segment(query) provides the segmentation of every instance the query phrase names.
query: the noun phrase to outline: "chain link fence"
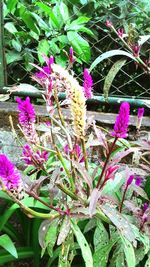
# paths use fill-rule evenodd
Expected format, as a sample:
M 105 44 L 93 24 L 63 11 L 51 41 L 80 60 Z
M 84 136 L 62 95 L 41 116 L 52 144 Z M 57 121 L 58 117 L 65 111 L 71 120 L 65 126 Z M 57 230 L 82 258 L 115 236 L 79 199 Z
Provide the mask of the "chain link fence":
M 84 51 L 78 53 L 77 49 L 75 49 L 75 54 L 77 58 L 74 69 L 75 69 L 75 74 L 82 85 L 83 81 L 83 77 L 82 72 L 84 67 L 90 68 L 91 64 L 97 57 L 110 50 L 127 50 L 120 38 L 111 30 L 111 28 L 106 26 L 106 20 L 111 21 L 116 29 L 116 30 L 120 29 L 124 31 L 125 40 L 129 39 L 129 31 L 131 31 L 130 36 L 133 32 L 132 40 L 135 44 L 140 46 L 140 56 L 149 68 L 150 66 L 150 28 L 148 22 L 150 26 L 150 8 L 148 5 L 148 1 L 129 1 L 125 0 L 119 1 L 104 1 L 103 5 L 100 1 L 82 1 L 71 1 L 68 0 L 64 1 L 69 10 L 69 22 L 83 16 L 91 17 L 85 26 L 95 34 L 92 36 L 88 34 L 84 31 L 80 31 L 80 36 L 86 40 L 90 47 L 91 56 L 90 60 L 86 61 L 80 60 L 83 56 Z M 16 17 L 16 13 L 11 12 L 4 17 L 5 40 L 5 45 L 4 49 L 7 56 L 7 86 L 12 86 L 21 83 L 33 83 L 30 78 L 31 72 L 34 72 L 34 68 L 27 67 L 29 61 L 39 64 L 37 48 L 39 42 L 41 38 L 51 40 L 52 36 L 43 36 L 43 31 L 38 40 L 33 37 L 33 42 L 28 45 L 24 45 L 15 52 L 18 57 L 10 62 L 8 57 L 11 53 L 10 48 L 11 41 L 6 41 L 8 37 L 8 31 L 6 24 L 13 22 L 16 28 L 19 21 Z M 148 72 L 139 65 L 136 64 L 135 61 L 130 58 L 126 58 L 126 61 L 114 78 L 110 86 L 109 96 L 122 97 L 129 97 L 143 99 L 150 99 L 150 76 Z M 107 75 L 114 63 L 124 57 L 120 56 L 114 56 L 104 60 L 100 63 L 92 70 L 92 74 L 94 82 L 94 94 L 103 95 L 104 83 Z M 55 1 L 41 1 L 37 2 L 51 6 L 52 6 Z M 20 26 L 22 37 L 26 31 L 26 27 L 21 24 Z M 5 1 L 3 11 L 5 14 L 7 5 L 11 1 Z M 31 9 L 31 12 L 34 8 L 34 0 L 31 5 L 29 2 L 28 5 Z M 55 38 L 62 34 L 62 33 L 54 33 L 53 38 Z M 17 43 L 13 42 L 13 49 L 17 49 Z M 23 48 L 29 56 L 25 58 L 25 52 L 23 56 Z M 65 46 L 59 49 L 61 52 L 66 50 Z M 56 50 L 55 58 L 59 57 L 59 52 Z M 63 30 L 63 35 L 67 34 L 64 26 Z M 137 40 L 142 41 L 142 45 L 138 44 Z M 37 10 L 37 5 L 35 8 L 35 14 Z M 132 26 L 132 30 L 128 29 Z M 41 16 L 44 14 L 41 11 Z M 72 40 L 69 45 L 75 40 Z

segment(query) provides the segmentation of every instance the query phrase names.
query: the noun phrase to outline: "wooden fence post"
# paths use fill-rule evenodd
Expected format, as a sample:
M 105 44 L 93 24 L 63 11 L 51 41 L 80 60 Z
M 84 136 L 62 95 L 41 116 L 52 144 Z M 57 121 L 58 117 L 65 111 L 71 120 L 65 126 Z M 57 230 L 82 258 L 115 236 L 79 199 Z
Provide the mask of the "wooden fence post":
M 4 42 L 4 29 L 3 12 L 3 0 L 0 0 L 0 89 L 2 89 L 6 84 L 6 64 L 5 59 Z

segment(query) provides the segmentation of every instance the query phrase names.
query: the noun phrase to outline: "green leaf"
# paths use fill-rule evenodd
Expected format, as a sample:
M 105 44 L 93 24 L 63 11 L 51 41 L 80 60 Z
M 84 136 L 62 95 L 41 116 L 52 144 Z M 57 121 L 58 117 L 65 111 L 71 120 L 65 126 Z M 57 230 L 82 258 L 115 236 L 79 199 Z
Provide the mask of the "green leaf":
M 114 208 L 108 204 L 104 204 L 106 205 L 102 205 L 101 208 L 102 210 L 113 223 L 124 237 L 130 241 L 131 242 L 135 243 L 136 241 L 136 237 L 131 226 L 131 225 L 127 219 Z
M 91 251 L 89 246 L 85 238 L 77 224 L 72 220 L 71 222 L 71 226 L 74 233 L 76 237 L 78 243 L 81 249 L 83 258 L 85 262 L 85 266 L 88 267 L 93 267 L 93 260 Z
M 97 65 L 105 59 L 109 58 L 116 55 L 122 56 L 120 55 L 125 56 L 126 56 L 134 60 L 135 60 L 135 57 L 131 54 L 125 51 L 121 50 L 112 50 L 108 51 L 97 57 L 91 65 L 90 70 L 90 71 L 94 69 Z
M 88 63 L 91 57 L 91 53 L 89 43 L 76 32 L 74 31 L 68 31 L 67 34 L 68 39 L 71 45 L 75 51 L 77 55 L 77 57 L 78 57 L 83 61 L 87 63 Z
M 18 52 L 21 52 L 22 47 L 21 43 L 17 40 L 12 39 L 14 40 L 12 40 L 12 45 L 14 49 Z
M 10 12 L 12 12 L 13 11 L 15 7 L 18 2 L 18 0 L 8 0 L 7 3 L 7 7 Z
M 93 240 L 95 251 L 99 250 L 99 249 L 104 247 L 109 243 L 109 239 L 108 234 L 103 224 L 98 220 L 97 223 L 97 228 L 95 229 L 94 236 L 94 240 Z
M 31 12 L 27 11 L 27 8 L 24 6 L 22 4 L 19 10 L 19 13 L 21 18 L 29 29 L 37 34 L 39 34 L 39 30 L 36 24 L 36 22 L 34 18 L 33 17 Z
M 146 181 L 144 189 L 149 198 L 150 198 L 150 177 L 149 175 L 146 179 Z
M 113 64 L 113 65 L 107 75 L 105 79 L 103 91 L 105 100 L 107 101 L 108 100 L 108 96 L 110 88 L 115 77 L 124 64 L 125 64 L 126 60 L 127 59 L 121 59 L 119 60 Z
M 43 221 L 39 229 L 39 241 L 40 245 L 42 248 L 42 257 L 45 252 L 45 251 L 47 247 L 48 253 L 52 258 L 53 254 L 53 248 L 56 242 L 57 238 L 57 234 L 58 230 L 57 228 L 59 220 L 57 219 L 55 219 L 50 221 L 48 220 Z
M 6 209 L 6 210 L 2 216 L 1 214 L 0 225 L 0 232 L 2 230 L 5 224 L 11 216 L 16 210 L 19 206 L 17 204 L 13 204 L 10 208 Z
M 106 267 L 107 265 L 109 254 L 113 246 L 114 246 L 118 239 L 116 237 L 116 239 L 109 241 L 109 243 L 104 246 L 101 246 L 101 243 L 99 248 L 97 247 L 96 253 L 95 251 L 93 258 L 94 262 L 94 267 Z
M 42 54 L 48 55 L 50 48 L 49 42 L 45 39 L 44 39 L 40 41 L 37 48 L 38 53 L 38 57 L 41 64 L 43 64 L 45 60 L 44 59 L 42 56 Z
M 91 19 L 85 16 L 80 16 L 79 18 L 73 21 L 72 22 L 69 26 L 77 25 L 82 24 L 88 23 L 87 22 Z
M 59 245 L 63 243 L 67 237 L 70 231 L 70 227 L 71 227 L 70 223 L 70 219 L 67 215 L 64 219 L 60 228 L 58 237 L 57 241 L 57 245 Z
M 148 255 L 148 258 L 144 266 L 145 267 L 149 267 L 150 265 L 150 252 Z
M 7 22 L 4 26 L 5 29 L 8 29 L 6 30 L 13 34 L 15 34 L 17 31 L 16 26 L 15 28 L 14 23 L 10 22 Z
M 132 267 L 135 267 L 136 266 L 136 262 L 134 250 L 132 245 L 124 236 L 120 235 L 124 249 L 125 256 L 126 258 L 127 266 L 130 267 L 131 267 L 131 263 L 132 263 Z
M 18 259 L 23 259 L 30 258 L 32 257 L 33 259 L 34 254 L 33 250 L 31 249 L 33 248 L 23 247 L 21 248 L 19 248 L 17 249 Z M 11 263 L 13 261 L 17 259 L 13 257 L 15 256 L 10 255 L 8 252 L 7 252 L 3 250 L 0 250 L 0 263 L 1 265 L 6 264 L 9 262 Z M 9 266 L 11 265 L 6 265 Z
M 13 256 L 16 258 L 18 258 L 17 252 L 15 247 L 12 241 L 9 237 L 9 236 L 5 234 L 1 236 L 0 237 L 0 246 L 4 248 L 6 250 Z
M 59 4 L 60 13 L 63 19 L 64 24 L 65 23 L 69 23 L 70 21 L 69 11 L 67 6 L 62 2 Z
M 20 53 L 12 51 L 8 51 L 10 52 L 6 53 L 6 58 L 7 64 L 10 64 L 17 61 L 21 61 L 22 59 L 22 58 L 20 54 Z
M 41 8 L 48 16 L 49 14 L 49 16 L 53 23 L 53 25 L 59 29 L 60 27 L 59 22 L 59 18 L 55 16 L 54 12 L 53 11 L 50 6 L 47 5 L 41 2 L 36 2 L 35 4 Z

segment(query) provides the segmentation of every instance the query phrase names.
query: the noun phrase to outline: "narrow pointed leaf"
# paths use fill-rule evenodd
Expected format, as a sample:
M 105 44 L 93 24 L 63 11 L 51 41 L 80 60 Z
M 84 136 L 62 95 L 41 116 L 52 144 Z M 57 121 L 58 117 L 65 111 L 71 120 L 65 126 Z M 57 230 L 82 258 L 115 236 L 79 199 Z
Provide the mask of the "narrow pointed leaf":
M 117 56 L 115 55 L 122 56 L 120 55 L 125 56 L 126 56 L 134 60 L 135 60 L 135 57 L 131 54 L 125 51 L 121 50 L 112 50 L 108 51 L 104 53 L 97 57 L 93 63 L 91 64 L 90 71 L 94 69 L 97 65 L 105 59 L 109 58 L 113 56 Z
M 105 79 L 103 91 L 105 100 L 107 101 L 108 99 L 108 95 L 113 81 L 115 77 L 124 64 L 125 64 L 126 60 L 127 59 L 121 59 L 119 60 L 113 64 L 113 65 L 109 71 Z
M 0 237 L 0 246 L 4 248 L 6 250 L 13 256 L 16 258 L 18 258 L 17 252 L 15 247 L 12 241 L 9 237 L 9 236 L 5 234 L 1 236 Z
M 85 262 L 85 266 L 88 267 L 93 267 L 93 260 L 91 251 L 89 245 L 81 231 L 77 224 L 75 222 L 71 221 L 71 226 L 74 233 L 76 237 L 78 243 L 81 249 L 83 258 Z

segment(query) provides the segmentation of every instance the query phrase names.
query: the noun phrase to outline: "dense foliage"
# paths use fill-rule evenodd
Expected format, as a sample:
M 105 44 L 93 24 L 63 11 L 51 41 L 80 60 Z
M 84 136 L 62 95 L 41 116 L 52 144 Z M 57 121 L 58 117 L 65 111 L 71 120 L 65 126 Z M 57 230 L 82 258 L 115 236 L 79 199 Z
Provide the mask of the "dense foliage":
M 0 228 L 2 232 L 0 239 L 0 244 L 5 250 L 0 250 L 0 264 L 4 266 L 15 259 L 33 258 L 35 266 L 50 266 L 67 267 L 71 266 L 102 267 L 116 267 L 120 266 L 135 267 L 148 267 L 150 262 L 150 209 L 149 205 L 150 189 L 149 165 L 148 158 L 150 147 L 149 141 L 139 139 L 142 120 L 144 113 L 144 108 L 138 108 L 137 123 L 133 142 L 127 141 L 130 116 L 130 105 L 126 102 L 122 103 L 114 125 L 114 129 L 110 131 L 97 126 L 93 118 L 87 117 L 86 100 L 92 96 L 92 78 L 88 70 L 84 69 L 84 82 L 82 87 L 75 78 L 71 69 L 74 63 L 73 49 L 70 49 L 69 65 L 67 70 L 54 63 L 54 58 L 43 56 L 45 62 L 43 67 L 35 65 L 37 72 L 31 77 L 43 87 L 42 92 L 49 116 L 46 123 L 36 124 L 36 112 L 28 96 L 25 100 L 16 97 L 19 113 L 19 128 L 27 144 L 22 143 L 14 128 L 12 119 L 10 119 L 13 132 L 22 147 L 22 159 L 26 167 L 24 172 L 20 172 L 4 154 L 0 154 L 0 181 L 1 187 L 0 196 L 7 205 L 7 209 L 1 210 Z M 58 93 L 63 91 L 67 92 L 67 99 L 61 104 L 58 100 Z M 64 116 L 62 108 L 64 104 L 68 109 L 68 117 Z M 9 219 L 14 213 L 18 216 L 11 224 Z

